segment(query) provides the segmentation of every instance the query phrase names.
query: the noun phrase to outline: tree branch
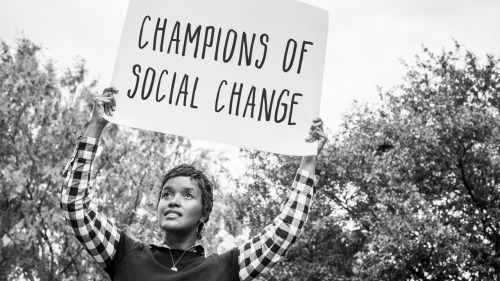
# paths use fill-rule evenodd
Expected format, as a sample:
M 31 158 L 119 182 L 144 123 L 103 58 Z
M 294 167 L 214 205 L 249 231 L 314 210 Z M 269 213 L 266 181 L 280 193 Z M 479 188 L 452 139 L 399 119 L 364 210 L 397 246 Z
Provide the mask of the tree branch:
M 59 274 L 60 275 L 61 275 L 67 270 L 74 264 L 76 264 L 77 261 L 76 258 L 77 257 L 79 256 L 83 249 L 81 246 L 74 256 L 70 256 L 71 261 L 69 262 Z
M 141 188 L 144 180 L 147 174 L 148 175 L 149 174 L 149 170 L 154 166 L 154 162 L 146 167 L 145 171 L 141 179 L 137 188 L 136 198 L 135 198 L 133 210 L 130 215 L 129 221 L 128 225 L 131 225 L 133 221 L 134 215 L 135 217 L 135 212 L 139 204 L 139 201 L 141 192 Z M 157 136 L 157 134 L 155 134 L 152 139 L 150 144 L 149 147 L 152 147 Z M 148 159 L 150 159 L 152 155 L 152 150 L 149 151 Z
M 348 206 L 343 203 L 341 199 L 337 197 L 334 193 L 329 191 L 323 190 L 324 193 L 335 201 L 352 216 L 357 219 L 364 228 L 368 231 L 370 231 L 370 227 L 361 221 L 358 215 L 353 211 Z

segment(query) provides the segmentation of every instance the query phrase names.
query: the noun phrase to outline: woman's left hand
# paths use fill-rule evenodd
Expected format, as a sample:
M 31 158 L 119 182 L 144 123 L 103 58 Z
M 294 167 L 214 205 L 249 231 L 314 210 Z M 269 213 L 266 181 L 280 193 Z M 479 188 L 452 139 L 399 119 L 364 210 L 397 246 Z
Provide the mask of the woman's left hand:
M 323 123 L 321 119 L 322 118 L 317 117 L 313 119 L 313 124 L 310 129 L 308 137 L 306 138 L 306 142 L 311 142 L 318 141 L 317 146 L 317 154 L 318 156 L 326 143 L 327 143 L 328 139 L 327 135 L 324 133 L 323 128 Z

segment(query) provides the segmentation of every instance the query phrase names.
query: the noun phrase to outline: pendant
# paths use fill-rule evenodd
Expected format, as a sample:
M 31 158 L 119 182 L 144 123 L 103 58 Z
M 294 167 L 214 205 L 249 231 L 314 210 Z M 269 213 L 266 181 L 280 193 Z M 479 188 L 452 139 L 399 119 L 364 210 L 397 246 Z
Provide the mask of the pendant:
M 174 265 L 171 269 L 174 271 L 178 271 L 178 270 Z

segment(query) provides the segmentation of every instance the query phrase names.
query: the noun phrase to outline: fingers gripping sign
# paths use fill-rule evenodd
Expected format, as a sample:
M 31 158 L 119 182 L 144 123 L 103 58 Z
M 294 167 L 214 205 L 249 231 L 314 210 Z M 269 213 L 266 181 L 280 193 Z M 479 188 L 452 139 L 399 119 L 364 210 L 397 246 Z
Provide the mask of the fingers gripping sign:
M 117 89 L 113 87 L 109 87 L 104 89 L 103 94 L 94 98 L 93 110 L 92 117 L 92 122 L 104 126 L 109 122 L 104 118 L 104 114 L 108 116 L 113 116 L 113 113 L 116 109 L 116 101 L 113 95 L 118 93 Z
M 309 133 L 309 134 L 306 138 L 306 142 L 311 142 L 318 141 L 317 144 L 318 144 L 317 149 L 317 154 L 319 155 L 325 144 L 327 143 L 328 139 L 327 135 L 324 133 L 323 128 L 323 123 L 320 117 L 317 117 L 313 119 L 313 123 L 310 128 Z

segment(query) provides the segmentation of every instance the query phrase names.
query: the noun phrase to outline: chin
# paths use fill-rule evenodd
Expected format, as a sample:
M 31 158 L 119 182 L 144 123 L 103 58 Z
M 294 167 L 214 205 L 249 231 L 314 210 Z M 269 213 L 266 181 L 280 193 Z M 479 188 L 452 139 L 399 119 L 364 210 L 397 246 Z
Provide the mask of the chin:
M 163 230 L 167 232 L 189 233 L 189 228 L 186 226 L 178 222 L 168 221 L 163 221 L 160 225 L 162 230 Z

